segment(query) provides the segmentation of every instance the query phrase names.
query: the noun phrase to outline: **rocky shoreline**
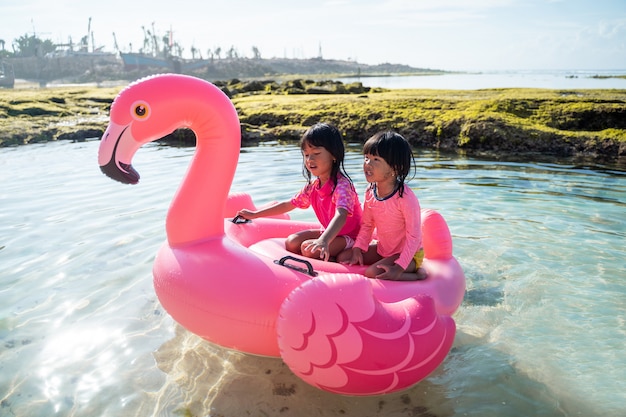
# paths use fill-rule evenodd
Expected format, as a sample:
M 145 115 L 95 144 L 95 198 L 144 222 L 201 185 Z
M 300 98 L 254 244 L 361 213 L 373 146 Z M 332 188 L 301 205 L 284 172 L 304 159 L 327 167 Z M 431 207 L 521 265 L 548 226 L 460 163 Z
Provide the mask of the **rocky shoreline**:
M 415 146 L 456 152 L 504 155 L 539 154 L 558 157 L 579 157 L 593 160 L 626 163 L 626 90 L 584 90 L 498 89 L 467 91 L 429 90 L 386 90 L 369 88 L 358 82 L 348 84 L 332 81 L 319 81 L 300 79 L 281 82 L 270 80 L 242 81 L 235 79 L 216 83 L 232 100 L 238 111 L 242 126 L 242 141 L 245 146 L 262 141 L 297 140 L 307 127 L 319 120 L 334 123 L 344 134 L 347 141 L 362 142 L 378 130 L 390 128 L 399 131 Z M 79 87 L 0 91 L 0 147 L 59 140 L 82 140 L 101 136 L 106 126 L 111 102 L 122 87 Z M 194 145 L 194 134 L 187 130 L 179 130 L 161 140 L 176 145 Z

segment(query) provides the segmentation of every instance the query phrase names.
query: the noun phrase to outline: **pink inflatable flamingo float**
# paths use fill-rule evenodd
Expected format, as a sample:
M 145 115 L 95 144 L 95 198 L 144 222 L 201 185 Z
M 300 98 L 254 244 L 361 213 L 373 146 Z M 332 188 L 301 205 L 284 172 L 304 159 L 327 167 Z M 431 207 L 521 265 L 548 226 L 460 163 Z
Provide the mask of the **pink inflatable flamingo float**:
M 451 316 L 463 300 L 465 280 L 462 270 L 453 256 L 450 233 L 443 217 L 431 210 L 424 210 L 422 216 L 425 257 L 424 267 L 430 276 L 423 282 L 394 282 L 369 279 L 360 274 L 364 268 L 286 256 L 282 243 L 285 236 L 312 224 L 283 218 L 259 219 L 245 223 L 235 223 L 230 219 L 239 208 L 255 206 L 247 194 L 229 194 L 240 152 L 240 126 L 236 110 L 226 95 L 211 83 L 188 76 L 167 74 L 141 79 L 121 91 L 112 104 L 109 123 L 100 145 L 98 158 L 102 171 L 112 178 L 125 183 L 137 183 L 140 177 L 131 165 L 132 157 L 141 146 L 183 127 L 193 130 L 197 139 L 196 151 L 185 176 L 171 204 L 166 221 L 167 240 L 158 251 L 153 268 L 155 290 L 162 305 L 183 327 L 213 343 L 247 353 L 281 357 L 294 373 L 307 382 L 324 390 L 347 395 L 373 395 L 393 392 L 410 387 L 429 375 L 446 357 L 454 340 L 455 324 Z

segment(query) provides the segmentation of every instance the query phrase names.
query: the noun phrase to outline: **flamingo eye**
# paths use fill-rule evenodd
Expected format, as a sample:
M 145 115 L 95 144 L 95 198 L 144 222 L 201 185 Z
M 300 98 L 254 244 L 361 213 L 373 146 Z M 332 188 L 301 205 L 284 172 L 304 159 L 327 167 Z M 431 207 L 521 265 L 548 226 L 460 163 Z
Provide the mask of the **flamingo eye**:
M 142 101 L 134 102 L 131 108 L 131 116 L 136 120 L 146 120 L 150 115 L 150 109 L 147 103 Z

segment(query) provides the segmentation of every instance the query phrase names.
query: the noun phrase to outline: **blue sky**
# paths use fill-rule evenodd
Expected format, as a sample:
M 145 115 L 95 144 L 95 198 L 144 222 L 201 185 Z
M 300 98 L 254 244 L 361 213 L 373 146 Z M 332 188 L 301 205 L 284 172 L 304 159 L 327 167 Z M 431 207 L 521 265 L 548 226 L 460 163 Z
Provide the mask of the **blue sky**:
M 204 1 L 190 0 L 152 0 L 148 1 L 112 0 L 94 2 L 81 0 L 3 0 L 0 6 L 0 37 L 9 49 L 13 39 L 35 32 L 41 38 L 64 44 L 71 36 L 75 43 L 87 33 L 89 17 L 96 45 L 113 52 L 113 32 L 122 51 L 138 50 L 143 41 L 142 25 L 151 29 L 153 22 L 157 33 L 163 36 L 171 27 L 176 41 L 184 47 L 184 55 L 190 58 L 192 45 L 207 57 L 207 50 L 235 48 L 240 56 L 252 57 L 252 47 L 258 48 L 262 57 L 311 58 L 320 54 L 327 59 L 349 59 L 368 64 L 401 63 L 416 67 L 455 70 L 595 69 L 626 70 L 626 0 L 328 0 L 319 2 L 294 0 L 261 1 L 257 0 Z

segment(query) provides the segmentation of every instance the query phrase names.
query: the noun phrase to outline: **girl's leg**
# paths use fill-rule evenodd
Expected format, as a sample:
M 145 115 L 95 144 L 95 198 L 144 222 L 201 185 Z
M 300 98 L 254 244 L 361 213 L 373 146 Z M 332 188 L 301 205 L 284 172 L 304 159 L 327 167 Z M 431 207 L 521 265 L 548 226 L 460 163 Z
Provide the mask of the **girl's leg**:
M 412 260 L 405 271 L 400 276 L 399 280 L 404 281 L 409 281 L 422 280 L 427 278 L 427 272 L 422 268 L 416 268 L 416 264 L 414 260 Z
M 379 260 L 370 264 L 370 266 L 365 270 L 365 275 L 370 278 L 375 278 L 379 274 L 383 273 L 384 269 L 378 267 L 381 265 L 392 265 L 396 259 L 397 259 L 398 255 L 391 256 L 393 257 L 381 258 L 379 255 Z M 365 258 L 364 261 L 365 263 Z
M 374 244 L 370 244 L 367 251 L 363 253 L 363 265 L 369 265 L 381 259 L 380 255 L 378 255 L 377 250 L 377 246 L 374 242 Z M 340 263 L 344 263 L 349 262 L 352 258 L 352 248 L 345 250 L 338 254 L 335 260 Z
M 350 261 L 352 256 L 352 248 L 348 249 L 346 249 L 339 253 L 336 257 L 336 261 L 340 263 L 345 263 Z
M 347 244 L 344 236 L 338 236 L 330 242 L 329 247 L 329 253 L 332 260 L 335 260 L 335 257 L 344 250 Z M 305 250 L 306 246 L 319 237 L 319 234 L 317 237 L 305 240 L 301 244 L 300 253 L 304 256 L 317 259 L 320 259 L 320 251 L 316 251 L 314 252 Z
M 321 235 L 322 231 L 314 229 L 307 230 L 303 230 L 290 235 L 286 238 L 285 245 L 286 250 L 293 253 L 298 254 L 302 254 L 301 249 L 302 243 L 307 240 L 316 239 Z
M 378 269 L 377 265 L 385 261 L 386 258 L 383 258 L 377 251 L 377 243 L 369 244 L 368 251 L 363 253 L 363 261 L 364 265 L 369 265 L 365 272 L 365 276 L 369 278 L 373 278 L 382 271 Z
M 427 275 L 426 271 L 422 268 L 416 269 L 416 264 L 414 259 L 410 263 L 405 270 L 397 279 L 399 281 L 413 281 L 426 279 Z M 392 265 L 399 256 L 400 255 L 394 255 L 394 256 L 382 259 L 369 267 L 366 271 L 366 276 L 372 278 L 379 274 L 383 272 L 383 270 L 378 268 L 378 265 L 384 264 L 385 265 Z M 371 276 L 368 274 L 373 274 Z

